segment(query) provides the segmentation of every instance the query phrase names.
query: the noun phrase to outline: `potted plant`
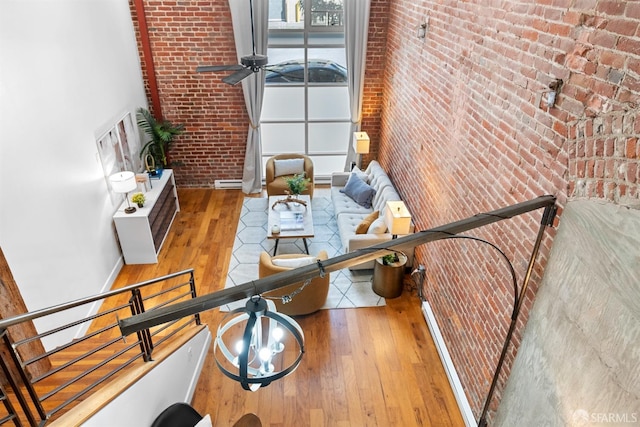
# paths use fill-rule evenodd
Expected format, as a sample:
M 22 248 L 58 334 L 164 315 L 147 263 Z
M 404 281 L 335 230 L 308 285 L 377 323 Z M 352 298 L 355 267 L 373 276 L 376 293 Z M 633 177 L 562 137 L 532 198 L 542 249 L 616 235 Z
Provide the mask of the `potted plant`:
M 288 177 L 284 179 L 287 184 L 291 195 L 297 196 L 303 193 L 307 188 L 310 182 L 310 178 L 305 178 L 305 172 L 293 175 L 293 177 Z
M 395 263 L 399 262 L 399 258 L 397 253 L 393 253 L 385 255 L 382 257 L 382 261 L 384 265 L 392 265 Z
M 141 108 L 137 109 L 138 125 L 151 139 L 142 147 L 140 154 L 141 159 L 145 159 L 145 163 L 148 165 L 153 162 L 154 168 L 167 166 L 167 152 L 171 144 L 176 136 L 184 132 L 184 124 L 174 124 L 167 120 L 157 121 L 147 109 Z M 145 158 L 150 155 L 154 161 L 150 162 Z M 156 171 L 147 170 L 152 173 Z
M 141 208 L 143 207 L 146 200 L 144 194 L 139 192 L 140 193 L 136 193 L 131 197 L 131 201 L 134 203 L 135 203 Z

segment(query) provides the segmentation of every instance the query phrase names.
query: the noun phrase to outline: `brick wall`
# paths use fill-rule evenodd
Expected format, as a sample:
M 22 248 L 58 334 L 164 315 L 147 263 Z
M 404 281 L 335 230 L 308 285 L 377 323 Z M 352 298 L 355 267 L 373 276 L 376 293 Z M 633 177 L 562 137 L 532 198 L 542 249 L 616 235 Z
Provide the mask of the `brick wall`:
M 219 81 L 226 73 L 195 73 L 197 65 L 237 64 L 229 7 L 227 0 L 198 1 L 144 0 L 144 5 L 161 103 L 162 112 L 165 119 L 186 125 L 186 132 L 177 138 L 169 152 L 176 174 L 177 185 L 183 187 L 212 187 L 216 179 L 241 179 L 248 126 L 241 86 L 229 86 Z M 136 30 L 139 30 L 134 8 L 131 2 Z M 144 76 L 146 80 L 146 66 L 141 58 Z
M 583 0 L 522 2 L 518 1 L 421 1 L 397 0 L 390 3 L 386 54 L 385 81 L 378 158 L 407 201 L 419 229 L 426 229 L 545 194 L 555 194 L 561 207 L 569 197 L 595 197 L 621 204 L 638 204 L 639 111 L 640 89 L 640 6 L 639 2 Z M 481 412 L 509 322 L 514 295 L 506 265 L 488 245 L 458 240 L 437 242 L 416 249 L 418 260 L 428 269 L 425 294 L 433 308 L 476 417 Z M 537 212 L 470 232 L 500 246 L 512 261 L 521 284 L 542 212 Z M 544 241 L 511 348 L 492 408 L 497 406 L 555 233 L 551 229 Z M 548 109 L 544 92 L 556 78 L 564 81 L 555 106 Z M 428 18 L 429 28 L 425 40 L 416 37 L 417 27 Z

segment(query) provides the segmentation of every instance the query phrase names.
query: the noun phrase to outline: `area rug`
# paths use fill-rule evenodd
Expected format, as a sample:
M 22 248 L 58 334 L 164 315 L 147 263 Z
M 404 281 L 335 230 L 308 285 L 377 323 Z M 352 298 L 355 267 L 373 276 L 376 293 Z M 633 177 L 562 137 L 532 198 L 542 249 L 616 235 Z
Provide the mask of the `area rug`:
M 233 250 L 225 287 L 237 286 L 258 279 L 258 266 L 260 252 L 265 251 L 273 254 L 275 240 L 267 239 L 268 198 L 245 198 L 236 232 Z M 362 270 L 352 271 L 347 268 L 330 273 L 330 289 L 324 309 L 331 309 L 384 306 L 385 299 L 372 292 L 372 270 Z M 324 249 L 330 258 L 343 253 L 331 200 L 326 197 L 314 197 L 311 202 L 315 237 L 307 239 L 310 254 L 313 255 Z M 305 254 L 303 239 L 280 239 L 277 254 L 296 253 Z M 241 301 L 227 305 L 224 309 L 229 310 L 245 304 Z

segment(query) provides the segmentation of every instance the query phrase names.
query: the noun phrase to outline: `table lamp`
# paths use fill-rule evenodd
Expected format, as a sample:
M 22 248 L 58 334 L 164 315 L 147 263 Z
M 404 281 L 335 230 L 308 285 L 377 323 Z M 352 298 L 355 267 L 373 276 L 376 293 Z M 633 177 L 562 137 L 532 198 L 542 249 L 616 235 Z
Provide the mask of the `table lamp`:
M 358 167 L 361 168 L 361 160 L 362 154 L 369 153 L 370 139 L 366 132 L 354 132 L 353 137 L 353 146 L 354 150 L 358 157 L 357 164 Z
M 403 201 L 387 201 L 385 208 L 384 221 L 394 240 L 398 235 L 410 234 L 411 216 Z
M 113 191 L 121 194 L 125 194 L 125 198 L 127 202 L 128 207 L 124 209 L 124 213 L 130 214 L 136 211 L 136 208 L 131 206 L 129 201 L 128 194 L 131 191 L 137 189 L 137 183 L 136 178 L 134 173 L 129 171 L 122 171 L 124 172 L 119 172 L 112 175 L 109 178 Z

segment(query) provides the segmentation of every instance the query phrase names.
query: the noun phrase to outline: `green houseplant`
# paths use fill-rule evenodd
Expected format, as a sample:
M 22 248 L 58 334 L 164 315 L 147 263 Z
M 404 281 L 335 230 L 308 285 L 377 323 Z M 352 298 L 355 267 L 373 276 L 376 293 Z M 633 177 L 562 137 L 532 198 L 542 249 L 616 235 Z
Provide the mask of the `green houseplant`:
M 139 108 L 137 111 L 138 125 L 151 139 L 143 145 L 139 156 L 144 159 L 148 154 L 153 157 L 155 165 L 164 167 L 167 166 L 167 152 L 171 144 L 176 136 L 184 132 L 184 124 L 174 124 L 167 120 L 157 121 L 147 109 Z
M 299 195 L 305 191 L 310 182 L 310 178 L 305 178 L 305 174 L 304 173 L 297 174 L 292 177 L 286 177 L 285 180 L 289 188 L 290 193 L 295 196 Z
M 144 194 L 139 192 L 140 193 L 136 193 L 131 197 L 131 201 L 134 203 L 135 203 L 141 208 L 143 207 L 146 200 Z
M 397 253 L 394 252 L 383 256 L 382 261 L 384 265 L 392 265 L 395 263 L 399 262 L 399 258 Z

